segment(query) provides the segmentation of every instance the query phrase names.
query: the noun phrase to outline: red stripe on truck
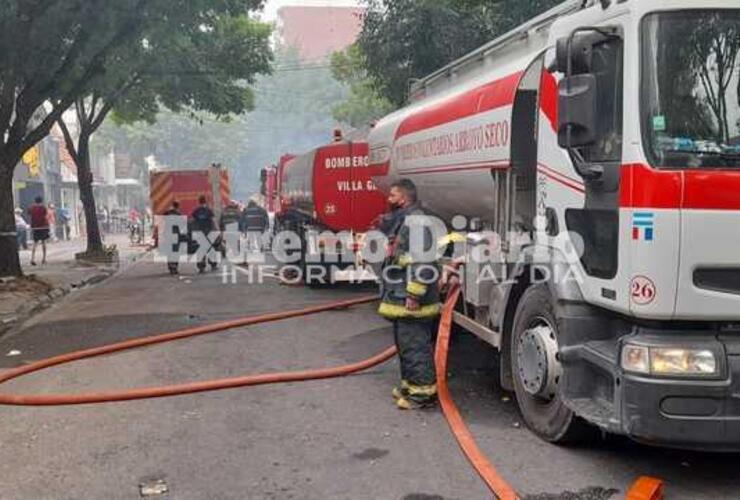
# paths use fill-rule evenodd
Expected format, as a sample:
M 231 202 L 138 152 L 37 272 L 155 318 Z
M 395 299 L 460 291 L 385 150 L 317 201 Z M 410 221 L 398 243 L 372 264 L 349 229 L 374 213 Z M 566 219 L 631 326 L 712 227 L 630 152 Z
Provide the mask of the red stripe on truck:
M 403 120 L 396 132 L 395 138 L 399 140 L 400 137 L 473 116 L 477 114 L 496 109 L 504 106 L 513 104 L 517 88 L 524 73 L 518 72 L 504 78 L 485 84 L 467 92 L 446 98 L 435 104 L 424 108 Z
M 622 165 L 620 196 L 620 207 L 627 208 L 680 209 L 693 210 L 740 210 L 740 171 L 735 171 L 707 168 L 688 170 L 663 170 L 653 169 L 643 163 Z

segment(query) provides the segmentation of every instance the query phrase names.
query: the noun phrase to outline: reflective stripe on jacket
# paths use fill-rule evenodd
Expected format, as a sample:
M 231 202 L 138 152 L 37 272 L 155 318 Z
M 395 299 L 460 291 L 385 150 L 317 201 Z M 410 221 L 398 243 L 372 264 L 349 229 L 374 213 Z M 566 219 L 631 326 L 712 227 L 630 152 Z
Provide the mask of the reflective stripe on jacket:
M 396 213 L 396 224 L 388 236 L 393 242 L 392 251 L 385 263 L 381 278 L 381 303 L 377 313 L 390 320 L 407 319 L 429 319 L 437 317 L 440 313 L 439 294 L 437 283 L 439 276 L 439 268 L 436 261 L 426 262 L 415 260 L 410 244 L 410 227 L 405 223 L 407 217 L 425 215 L 422 209 L 415 205 Z M 432 243 L 433 236 L 430 229 L 424 228 L 424 249 L 437 248 Z M 413 297 L 419 302 L 419 308 L 414 311 L 408 310 L 405 305 L 407 297 Z

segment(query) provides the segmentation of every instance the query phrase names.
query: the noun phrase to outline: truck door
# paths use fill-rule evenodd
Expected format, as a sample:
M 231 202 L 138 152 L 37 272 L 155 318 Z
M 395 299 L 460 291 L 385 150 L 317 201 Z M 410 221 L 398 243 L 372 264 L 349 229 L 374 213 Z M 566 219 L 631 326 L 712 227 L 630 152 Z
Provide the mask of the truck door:
M 552 149 L 552 131 L 545 126 L 540 126 L 542 147 L 538 167 L 538 214 L 546 217 L 550 235 L 567 230 L 578 254 L 584 277 L 581 289 L 587 301 L 625 312 L 629 306 L 627 294 L 621 284 L 623 280 L 620 271 L 620 241 L 621 237 L 619 207 L 621 169 L 622 164 L 624 59 L 622 37 L 616 34 L 621 29 L 613 25 L 609 27 L 615 35 L 590 42 L 591 56 L 585 65 L 574 64 L 571 74 L 592 77 L 595 97 L 592 139 L 585 145 L 574 147 L 564 147 L 565 121 L 559 114 L 570 113 L 569 109 L 558 109 L 558 106 L 576 105 L 563 99 L 565 81 L 561 80 L 558 97 L 553 98 L 555 74 L 544 73 L 541 86 L 543 112 L 549 119 L 558 133 L 558 151 Z M 548 52 L 549 61 L 554 62 L 556 50 Z
M 645 161 L 631 162 L 631 200 L 635 229 L 633 245 L 633 279 L 653 279 L 654 291 L 646 296 L 636 295 L 632 304 L 633 315 L 653 319 L 670 318 L 678 320 L 737 320 L 740 307 L 740 65 L 739 9 L 707 9 L 656 12 L 646 15 L 640 26 L 641 56 L 640 116 Z

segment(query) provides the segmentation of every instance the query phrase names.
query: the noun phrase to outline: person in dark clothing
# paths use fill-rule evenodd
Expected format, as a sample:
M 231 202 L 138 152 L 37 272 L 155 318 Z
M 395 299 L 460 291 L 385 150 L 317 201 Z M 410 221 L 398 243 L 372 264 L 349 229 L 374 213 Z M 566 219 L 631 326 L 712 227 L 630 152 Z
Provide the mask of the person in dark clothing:
M 227 230 L 231 225 L 237 224 L 239 229 L 241 229 L 242 223 L 242 215 L 236 202 L 232 200 L 224 209 L 221 215 L 219 227 L 222 232 Z
M 47 250 L 46 243 L 50 237 L 50 233 L 47 208 L 43 205 L 43 198 L 39 196 L 35 198 L 34 204 L 27 210 L 30 217 L 30 222 L 33 242 L 31 258 L 31 265 L 36 266 L 35 258 L 37 246 L 40 243 L 42 247 L 42 264 L 46 263 Z
M 210 235 L 216 229 L 215 220 L 215 214 L 207 204 L 207 200 L 205 196 L 199 196 L 199 206 L 195 209 L 191 215 L 193 232 L 197 231 L 203 233 L 206 239 L 209 243 L 210 247 L 201 259 L 197 264 L 198 269 L 200 273 L 205 272 L 207 264 L 209 264 L 214 271 L 218 266 L 217 262 L 211 259 L 212 254 L 218 245 L 218 241 L 212 241 Z
M 71 239 L 70 220 L 70 214 L 69 209 L 61 206 L 57 208 L 57 222 L 59 226 L 62 239 L 67 241 Z
M 436 378 L 433 347 L 433 330 L 435 322 L 440 313 L 439 292 L 436 280 L 439 276 L 436 262 L 426 262 L 419 260 L 415 251 L 410 246 L 410 228 L 407 222 L 409 217 L 425 215 L 418 202 L 415 185 L 411 181 L 404 179 L 392 185 L 389 201 L 395 212 L 385 222 L 393 225 L 385 227 L 391 243 L 382 276 L 381 302 L 378 313 L 393 323 L 394 338 L 397 346 L 401 369 L 401 384 L 391 391 L 399 409 L 418 409 L 434 405 L 436 401 Z M 432 244 L 432 232 L 424 229 L 424 243 L 426 247 Z
M 247 238 L 247 247 L 249 251 L 261 251 L 262 247 L 263 236 L 269 225 L 269 217 L 266 210 L 253 201 L 250 201 L 242 216 L 244 230 Z
M 179 226 L 173 223 L 172 226 L 173 230 L 177 237 L 177 241 L 176 248 L 167 249 L 170 254 L 168 257 L 168 269 L 171 275 L 177 275 L 179 272 L 179 261 L 176 255 L 178 252 L 180 243 L 183 239 L 183 235 L 181 235 Z M 171 208 L 164 213 L 165 216 L 175 216 L 179 217 L 183 215 L 180 210 L 180 205 L 178 201 L 173 201 Z
M 230 236 L 236 237 L 237 242 L 242 229 L 242 214 L 237 202 L 231 200 L 223 210 L 219 222 L 219 228 L 221 232 L 221 243 L 220 248 L 221 254 L 224 259 L 227 257 L 227 244 L 223 243 L 226 241 L 231 241 Z

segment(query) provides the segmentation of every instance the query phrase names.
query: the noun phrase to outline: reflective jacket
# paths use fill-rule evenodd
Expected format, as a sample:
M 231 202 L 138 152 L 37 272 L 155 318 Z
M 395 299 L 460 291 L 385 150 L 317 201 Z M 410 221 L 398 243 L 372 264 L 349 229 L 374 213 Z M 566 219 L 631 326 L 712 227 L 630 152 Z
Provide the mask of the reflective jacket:
M 405 319 L 432 319 L 438 316 L 440 312 L 438 281 L 439 277 L 439 268 L 436 261 L 421 261 L 421 250 L 436 249 L 431 230 L 426 226 L 423 233 L 424 249 L 410 249 L 411 231 L 406 219 L 413 216 L 425 216 L 424 211 L 417 205 L 413 205 L 394 214 L 394 227 L 390 230 L 388 235 L 391 242 L 387 258 L 381 276 L 381 303 L 378 311 L 380 315 L 390 320 Z M 408 296 L 416 298 L 420 307 L 414 311 L 407 309 L 405 303 Z
M 262 207 L 256 206 L 252 206 L 246 208 L 243 214 L 243 223 L 245 231 L 256 231 L 263 232 L 269 227 L 269 218 L 267 212 Z
M 221 231 L 225 231 L 227 227 L 233 224 L 237 224 L 239 226 L 238 229 L 241 230 L 241 218 L 242 214 L 238 207 L 233 205 L 229 205 L 223 209 L 220 220 L 220 227 Z

